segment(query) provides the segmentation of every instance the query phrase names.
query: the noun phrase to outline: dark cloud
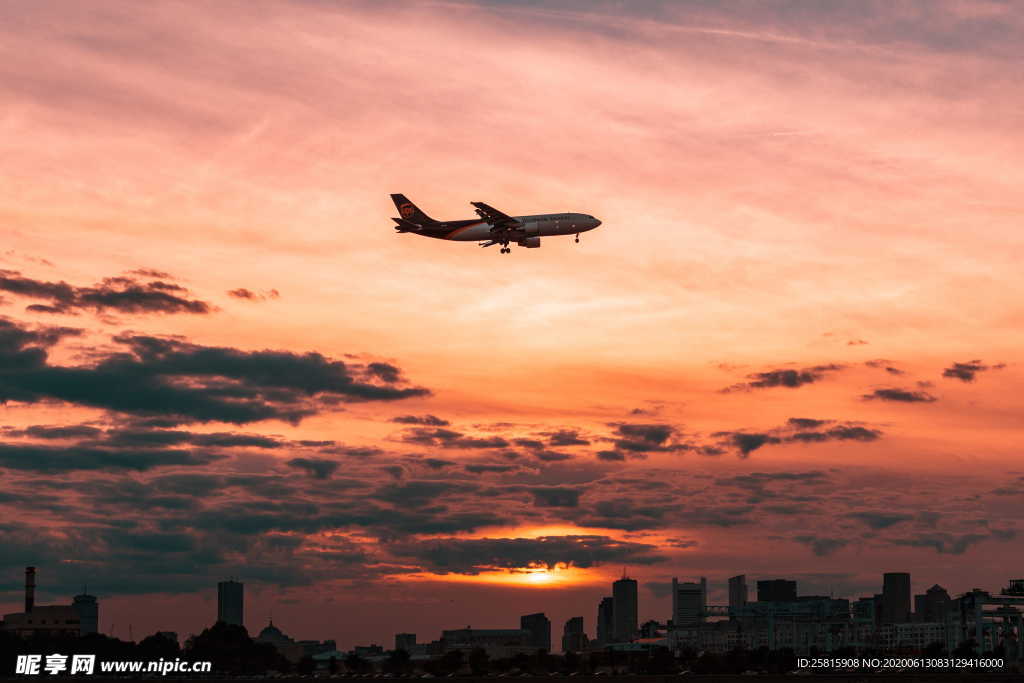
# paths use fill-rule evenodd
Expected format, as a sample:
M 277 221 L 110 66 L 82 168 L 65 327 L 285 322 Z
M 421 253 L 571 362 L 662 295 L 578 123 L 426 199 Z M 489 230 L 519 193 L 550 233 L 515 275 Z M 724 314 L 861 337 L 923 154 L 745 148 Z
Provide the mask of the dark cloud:
M 620 438 L 615 441 L 616 449 L 641 452 L 661 450 L 668 440 L 676 432 L 671 425 L 663 424 L 637 424 L 621 423 L 614 426 Z
M 728 442 L 738 450 L 741 457 L 746 457 L 752 452 L 760 448 L 765 445 L 782 443 L 782 439 L 776 436 L 765 433 L 729 432 L 717 432 L 713 436 L 726 438 Z
M 410 415 L 398 416 L 391 419 L 391 422 L 403 424 L 410 424 L 441 427 L 449 426 L 449 421 L 443 419 L 429 414 L 428 415 L 418 416 Z
M 244 288 L 237 288 L 227 292 L 228 295 L 234 298 L 250 301 L 264 301 L 268 299 L 275 299 L 279 298 L 280 294 L 277 289 L 272 289 L 261 292 L 257 292 Z
M 993 369 L 1002 369 L 1006 365 L 1001 363 L 991 366 L 983 364 L 981 360 L 974 360 L 967 362 L 955 362 L 952 366 L 945 368 L 942 374 L 944 378 L 958 379 L 964 382 L 973 382 L 978 373 Z
M 365 447 L 353 446 L 335 445 L 321 449 L 321 453 L 333 455 L 340 455 L 348 457 L 361 458 L 369 458 L 383 454 L 384 450 L 374 447 Z
M 188 298 L 189 292 L 179 285 L 159 280 L 144 282 L 132 277 L 122 276 L 106 278 L 91 287 L 77 287 L 64 282 L 49 282 L 23 277 L 18 271 L 0 270 L 0 290 L 23 297 L 47 301 L 48 303 L 30 305 L 27 310 L 50 313 L 73 314 L 83 310 L 99 312 L 111 311 L 130 314 L 151 313 L 176 313 L 207 314 L 214 310 L 207 302 Z
M 453 466 L 457 463 L 453 461 L 435 458 L 425 458 L 422 462 L 430 468 L 436 470 L 442 469 L 448 467 Z
M 802 431 L 786 437 L 786 441 L 799 442 L 818 442 L 834 440 L 852 440 L 865 442 L 877 440 L 882 437 L 882 431 L 866 428 L 860 425 L 846 425 L 838 425 L 827 430 L 818 432 L 808 431 Z
M 777 369 L 748 375 L 749 382 L 738 383 L 722 390 L 726 393 L 741 390 L 747 390 L 780 387 L 795 388 L 818 381 L 824 378 L 827 373 L 842 370 L 845 366 L 837 364 L 828 364 L 810 367 L 799 370 L 791 369 Z
M 62 366 L 49 364 L 46 348 L 64 333 L 60 327 L 37 332 L 0 318 L 0 403 L 13 400 L 31 403 L 54 400 L 134 415 L 186 422 L 219 421 L 240 424 L 276 418 L 293 422 L 333 407 L 335 403 L 396 400 L 430 394 L 425 388 L 407 388 L 380 381 L 379 372 L 329 359 L 317 353 L 298 354 L 284 351 L 243 351 L 235 348 L 202 346 L 175 339 L 129 335 L 114 338 L 126 350 L 105 355 L 92 365 Z
M 751 432 L 742 430 L 714 432 L 711 437 L 720 439 L 718 446 L 735 450 L 740 457 L 746 457 L 754 451 L 768 445 L 775 445 L 787 443 L 818 443 L 830 441 L 855 441 L 868 442 L 880 439 L 883 435 L 880 430 L 869 428 L 857 423 L 800 417 L 802 418 L 789 418 L 784 426 L 761 432 Z
M 421 564 L 424 569 L 436 574 L 452 573 L 474 575 L 487 571 L 538 568 L 574 567 L 587 568 L 609 563 L 627 563 L 633 565 L 650 565 L 666 561 L 666 557 L 657 553 L 657 546 L 617 540 L 605 536 L 574 535 L 525 538 L 436 539 L 392 544 L 387 548 L 395 555 L 408 558 Z
M 624 461 L 627 457 L 622 453 L 617 451 L 607 450 L 602 450 L 595 454 L 598 459 L 608 461 Z
M 141 277 L 163 280 L 175 280 L 176 278 L 167 272 L 154 269 L 140 268 L 128 271 L 128 274 L 137 275 Z
M 393 384 L 401 381 L 401 372 L 399 368 L 391 364 L 382 362 L 371 362 L 366 366 L 366 370 L 369 375 L 378 379 L 386 383 Z
M 562 446 L 585 445 L 589 445 L 589 441 L 581 438 L 576 430 L 560 430 L 555 432 L 548 434 L 548 443 L 552 446 L 558 447 Z
M 190 444 L 196 446 L 225 448 L 248 447 L 267 449 L 275 449 L 283 447 L 287 443 L 277 439 L 260 435 L 219 432 L 215 433 L 196 433 L 178 430 L 112 429 L 105 433 L 104 445 L 115 447 L 170 445 Z
M 894 375 L 905 375 L 906 373 L 902 370 L 894 366 L 891 361 L 884 359 L 873 359 L 875 360 L 864 361 L 866 366 L 878 369 L 883 369 L 888 373 Z
M 501 437 L 478 437 L 468 436 L 453 430 L 441 428 L 432 429 L 422 428 L 417 428 L 409 431 L 401 439 L 407 443 L 445 448 L 474 449 L 497 448 L 504 448 L 509 446 L 509 442 Z
M 919 535 L 909 538 L 903 538 L 887 539 L 888 542 L 894 545 L 921 548 L 931 548 L 941 554 L 962 555 L 972 546 L 983 541 L 990 540 L 1008 541 L 1016 538 L 1016 532 L 1010 528 L 1009 530 L 994 530 L 990 534 L 973 533 L 963 534 L 939 533 L 931 533 Z
M 340 464 L 336 461 L 318 458 L 294 458 L 286 462 L 288 466 L 304 470 L 313 477 L 317 479 L 328 479 L 338 469 Z
M 204 466 L 224 457 L 207 453 L 195 453 L 190 451 L 164 449 L 114 450 L 83 447 L 58 447 L 27 444 L 0 443 L 0 468 L 56 474 L 78 470 L 125 470 L 146 471 L 157 467 L 174 466 Z
M 794 538 L 797 542 L 808 545 L 816 556 L 822 557 L 830 555 L 849 544 L 849 540 L 833 538 L 821 537 L 810 535 L 801 535 Z
M 786 423 L 792 427 L 799 429 L 811 429 L 823 426 L 832 421 L 807 418 L 789 418 Z
M 436 481 L 415 481 L 404 484 L 392 484 L 381 487 L 369 497 L 405 507 L 417 508 L 437 503 L 441 498 L 457 494 L 467 494 L 476 492 L 480 489 L 475 485 L 462 482 Z
M 597 501 L 587 508 L 581 509 L 576 521 L 581 526 L 635 531 L 662 528 L 668 525 L 670 520 L 674 517 L 678 518 L 679 507 L 670 503 L 639 501 L 624 496 L 611 499 Z
M 848 516 L 862 522 L 871 528 L 877 530 L 888 528 L 900 523 L 913 520 L 915 516 L 906 514 L 868 511 L 850 513 Z
M 558 462 L 575 458 L 570 454 L 545 449 L 531 452 L 532 456 L 541 461 L 546 462 Z
M 578 506 L 582 490 L 577 488 L 559 487 L 538 487 L 530 490 L 534 500 L 534 505 L 538 507 L 567 507 L 574 508 Z
M 52 426 L 34 425 L 21 430 L 11 430 L 6 433 L 10 436 L 26 436 L 31 438 L 52 440 L 85 439 L 97 438 L 105 433 L 100 428 L 85 425 Z
M 503 473 L 512 471 L 516 469 L 516 467 L 509 465 L 487 464 L 468 464 L 463 468 L 468 472 L 476 474 L 485 473 Z
M 933 402 L 937 400 L 935 396 L 923 391 L 916 391 L 898 388 L 883 388 L 875 390 L 869 394 L 862 395 L 862 400 L 880 400 L 896 402 Z

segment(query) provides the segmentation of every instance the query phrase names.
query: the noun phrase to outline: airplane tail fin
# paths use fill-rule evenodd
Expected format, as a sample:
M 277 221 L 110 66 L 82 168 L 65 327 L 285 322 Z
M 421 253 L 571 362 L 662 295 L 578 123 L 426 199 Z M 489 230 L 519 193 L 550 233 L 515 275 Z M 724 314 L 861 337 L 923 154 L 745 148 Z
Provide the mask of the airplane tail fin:
M 419 225 L 435 223 L 436 221 L 428 216 L 413 203 L 403 194 L 391 194 L 392 199 L 400 214 L 401 218 L 408 222 Z

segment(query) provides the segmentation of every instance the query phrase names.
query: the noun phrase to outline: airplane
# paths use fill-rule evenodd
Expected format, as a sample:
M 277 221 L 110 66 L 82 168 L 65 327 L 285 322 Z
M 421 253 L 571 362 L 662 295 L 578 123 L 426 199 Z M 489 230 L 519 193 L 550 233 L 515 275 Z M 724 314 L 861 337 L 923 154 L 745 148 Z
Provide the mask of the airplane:
M 448 221 L 433 220 L 402 194 L 390 194 L 401 217 L 392 219 L 398 225 L 394 228 L 400 233 L 409 232 L 432 238 L 456 241 L 478 241 L 482 248 L 501 244 L 501 254 L 511 253 L 510 243 L 514 242 L 523 248 L 540 248 L 541 237 L 568 235 L 575 234 L 578 243 L 580 233 L 592 230 L 601 225 L 601 221 L 593 216 L 579 213 L 570 213 L 510 216 L 482 202 L 471 201 L 479 218 Z

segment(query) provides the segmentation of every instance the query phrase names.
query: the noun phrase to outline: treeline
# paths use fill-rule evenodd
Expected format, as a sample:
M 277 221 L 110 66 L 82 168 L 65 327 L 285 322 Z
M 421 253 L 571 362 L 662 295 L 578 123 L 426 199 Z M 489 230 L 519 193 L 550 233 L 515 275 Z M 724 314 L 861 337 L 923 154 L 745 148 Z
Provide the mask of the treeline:
M 234 674 L 263 674 L 269 671 L 291 672 L 293 667 L 272 644 L 254 642 L 244 627 L 219 622 L 195 637 L 191 648 L 184 652 L 177 641 L 158 633 L 151 635 L 136 643 L 98 634 L 80 636 L 57 636 L 37 635 L 26 639 L 5 631 L 0 631 L 0 676 L 14 676 L 18 654 L 42 655 L 45 663 L 45 657 L 52 654 L 95 654 L 98 661 L 150 661 L 183 659 L 193 661 L 211 661 L 214 672 Z

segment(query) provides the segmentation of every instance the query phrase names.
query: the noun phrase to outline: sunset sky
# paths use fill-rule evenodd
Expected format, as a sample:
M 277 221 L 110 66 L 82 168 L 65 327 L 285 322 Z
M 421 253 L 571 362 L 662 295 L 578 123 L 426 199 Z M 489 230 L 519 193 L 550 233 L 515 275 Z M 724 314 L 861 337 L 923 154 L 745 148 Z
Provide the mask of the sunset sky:
M 869 2 L 863 0 L 354 2 L 335 0 L 226 0 L 215 2 L 0 2 L 0 612 L 21 611 L 24 565 L 37 565 L 41 603 L 65 603 L 85 585 L 100 598 L 100 629 L 123 638 L 164 630 L 196 633 L 216 618 L 216 582 L 233 575 L 246 583 L 246 625 L 254 635 L 270 618 L 290 636 L 388 645 L 400 630 L 431 641 L 446 627 L 517 627 L 520 614 L 546 611 L 557 643 L 565 619 L 582 614 L 593 637 L 597 604 L 624 569 L 640 581 L 640 620 L 669 618 L 668 581 L 709 578 L 712 604 L 725 604 L 727 577 L 797 578 L 801 593 L 859 597 L 880 591 L 882 571 L 911 571 L 915 593 L 939 583 L 955 595 L 974 587 L 997 590 L 1024 565 L 1024 398 L 1024 21 L 1017 5 L 994 0 Z M 512 214 L 581 211 L 604 221 L 598 230 L 510 253 L 393 232 L 390 193 L 403 192 L 436 219 L 473 218 L 471 199 Z

